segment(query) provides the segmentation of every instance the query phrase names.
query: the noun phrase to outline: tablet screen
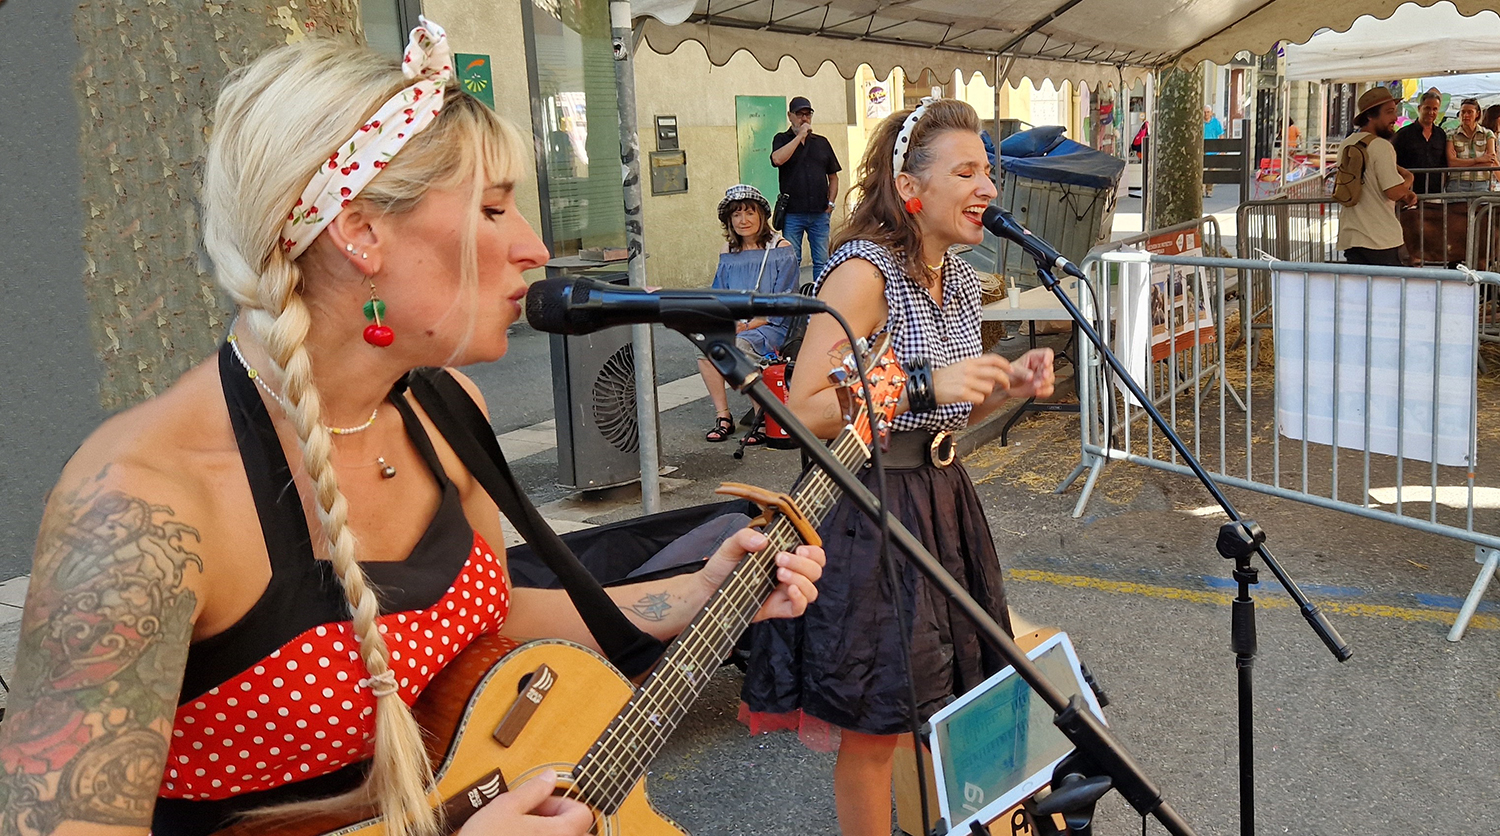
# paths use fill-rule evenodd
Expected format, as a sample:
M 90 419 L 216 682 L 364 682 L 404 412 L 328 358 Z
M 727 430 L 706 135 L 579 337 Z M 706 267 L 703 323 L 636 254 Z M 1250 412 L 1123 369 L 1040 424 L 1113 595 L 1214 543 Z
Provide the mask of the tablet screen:
M 1053 712 L 1010 667 L 1005 669 L 932 717 L 932 741 L 943 815 L 952 832 L 967 833 L 967 822 L 998 815 L 1049 782 L 1053 766 L 1074 748 L 1053 723 Z M 1097 716 L 1100 712 L 1091 690 L 1082 682 L 1071 647 L 1064 634 L 1057 634 L 1038 646 L 1031 654 L 1035 666 L 1067 697 L 1082 695 Z

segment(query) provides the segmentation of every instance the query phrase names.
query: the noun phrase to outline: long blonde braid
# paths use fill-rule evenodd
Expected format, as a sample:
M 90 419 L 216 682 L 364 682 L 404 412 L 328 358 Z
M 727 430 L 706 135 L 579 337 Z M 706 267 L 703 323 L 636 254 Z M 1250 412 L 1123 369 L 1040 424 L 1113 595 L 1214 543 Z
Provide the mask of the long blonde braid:
M 436 833 L 437 827 L 427 796 L 432 783 L 432 773 L 419 728 L 399 692 L 405 681 L 396 679 L 390 664 L 390 651 L 378 623 L 379 601 L 358 561 L 358 541 L 348 525 L 348 502 L 339 487 L 338 476 L 331 462 L 332 436 L 321 420 L 322 407 L 305 342 L 311 321 L 307 305 L 297 290 L 301 271 L 278 254 L 263 277 L 260 307 L 242 312 L 250 331 L 264 344 L 282 383 L 286 414 L 296 429 L 306 473 L 313 486 L 316 510 L 324 535 L 327 554 L 348 604 L 362 660 L 371 677 L 366 684 L 376 696 L 375 753 L 365 791 L 380 803 L 388 835 L 401 836 L 409 823 L 412 834 Z
M 434 780 L 420 730 L 398 691 L 403 685 L 391 669 L 389 649 L 377 621 L 379 601 L 359 563 L 359 542 L 348 524 L 348 505 L 331 460 L 332 436 L 322 422 L 322 405 L 306 343 L 313 317 L 301 293 L 305 277 L 297 262 L 286 259 L 277 242 L 282 220 L 312 172 L 378 105 L 406 84 L 398 65 L 385 57 L 330 42 L 311 40 L 272 51 L 232 76 L 221 95 L 204 180 L 205 240 L 220 282 L 235 303 L 251 334 L 266 348 L 274 378 L 282 382 L 286 416 L 294 426 L 324 536 L 322 547 L 342 588 L 376 704 L 374 757 L 364 787 L 344 796 L 259 810 L 256 815 L 304 814 L 373 801 L 379 805 L 389 836 L 429 836 L 439 829 L 429 798 Z M 516 130 L 469 97 L 451 94 L 438 119 L 405 147 L 359 197 L 380 212 L 410 212 L 430 189 L 471 181 L 514 181 L 524 170 L 524 146 Z M 477 273 L 472 222 L 463 242 L 464 284 L 473 289 Z M 367 102 L 363 110 L 351 109 L 349 102 Z

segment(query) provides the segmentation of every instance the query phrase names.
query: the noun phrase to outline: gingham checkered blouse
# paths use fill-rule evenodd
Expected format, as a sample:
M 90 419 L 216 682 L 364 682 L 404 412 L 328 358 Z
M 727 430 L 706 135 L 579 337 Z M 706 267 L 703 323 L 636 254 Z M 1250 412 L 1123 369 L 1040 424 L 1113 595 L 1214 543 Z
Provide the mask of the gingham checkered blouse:
M 871 336 L 878 336 L 890 329 L 897 358 L 906 367 L 916 358 L 926 356 L 933 370 L 981 354 L 981 291 L 978 276 L 973 267 L 957 256 L 946 257 L 942 273 L 943 298 L 941 307 L 934 301 L 928 290 L 907 276 L 902 266 L 887 249 L 871 241 L 856 240 L 845 243 L 832 254 L 817 282 L 817 289 L 836 266 L 852 258 L 864 259 L 877 267 L 884 279 L 884 291 L 888 312 L 887 321 Z M 935 411 L 919 414 L 907 412 L 894 419 L 892 426 L 895 431 L 954 431 L 967 426 L 972 408 L 970 403 L 940 405 Z

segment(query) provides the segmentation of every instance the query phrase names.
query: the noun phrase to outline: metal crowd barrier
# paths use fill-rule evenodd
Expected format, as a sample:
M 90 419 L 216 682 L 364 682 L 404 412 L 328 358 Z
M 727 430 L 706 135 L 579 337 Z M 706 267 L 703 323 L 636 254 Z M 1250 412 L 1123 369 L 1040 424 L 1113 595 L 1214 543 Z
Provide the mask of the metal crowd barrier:
M 1172 340 L 1162 352 L 1162 362 L 1152 364 L 1150 380 L 1142 383 L 1158 408 L 1170 408 L 1174 397 L 1190 390 L 1201 395 L 1216 381 L 1223 382 L 1223 366 L 1216 360 L 1206 361 L 1198 347 L 1198 339 L 1206 335 L 1195 318 L 1192 345 L 1177 350 L 1178 344 L 1190 342 L 1185 336 Z M 1210 215 L 1196 220 L 1120 239 L 1094 249 L 1084 260 L 1085 265 L 1097 263 L 1103 253 L 1130 249 L 1145 252 L 1181 252 L 1186 248 L 1208 253 L 1222 252 L 1222 236 L 1218 220 Z M 1226 287 L 1222 279 L 1233 282 L 1234 273 L 1217 277 L 1213 289 L 1206 292 L 1213 319 L 1222 320 L 1225 307 Z M 1184 328 L 1184 312 L 1173 306 L 1162 305 L 1163 328 L 1170 326 L 1172 334 Z M 1102 306 L 1103 297 L 1096 292 L 1089 295 L 1091 310 Z M 1112 322 L 1107 317 L 1101 324 L 1104 337 L 1110 340 Z M 1108 285 L 1118 287 L 1118 271 L 1115 272 Z M 1079 386 L 1087 386 L 1089 382 L 1079 375 Z M 1144 418 L 1146 413 L 1140 412 L 1134 419 Z M 1081 403 L 1088 404 L 1088 399 L 1081 397 Z
M 1331 262 L 1339 260 L 1337 245 L 1338 225 L 1342 206 L 1327 196 L 1302 198 L 1277 198 L 1242 203 L 1236 210 L 1236 255 L 1241 259 L 1270 259 L 1301 262 Z M 1248 355 L 1253 366 L 1258 359 L 1260 331 L 1270 328 L 1270 307 L 1272 297 L 1263 272 L 1254 270 L 1249 276 L 1242 275 L 1239 295 L 1240 323 L 1252 323 L 1240 336 L 1248 345 Z
M 1471 543 L 1483 568 L 1450 633 L 1452 642 L 1460 638 L 1500 562 L 1500 512 L 1474 498 L 1500 486 L 1500 479 L 1478 482 L 1478 354 L 1481 292 L 1500 291 L 1500 273 L 1163 255 L 1131 251 L 1120 243 L 1092 252 L 1084 263 L 1097 305 L 1118 315 L 1130 302 L 1120 299 L 1128 269 L 1170 271 L 1169 284 L 1214 288 L 1212 326 L 1195 319 L 1184 332 L 1188 346 L 1154 363 L 1142 386 L 1203 465 L 1224 484 Z M 1061 493 L 1087 472 L 1073 515 L 1082 517 L 1106 462 L 1125 461 L 1188 476 L 1191 472 L 1137 404 L 1112 382 L 1113 374 L 1089 344 L 1078 346 L 1082 461 L 1056 490 Z M 1263 288 L 1282 303 L 1273 333 L 1277 362 L 1260 366 L 1245 362 L 1249 352 L 1230 351 L 1223 288 L 1233 273 L 1256 310 L 1255 288 Z M 1108 315 L 1098 319 L 1102 335 L 1118 330 Z M 1187 321 L 1168 316 L 1169 334 Z
M 1500 226 L 1496 226 L 1500 205 L 1500 192 L 1448 192 L 1421 196 L 1416 206 L 1399 213 L 1411 266 L 1445 268 L 1462 263 L 1477 270 L 1491 270 L 1500 254 Z M 1236 255 L 1244 260 L 1258 258 L 1305 262 L 1337 262 L 1342 260 L 1337 243 L 1342 206 L 1328 196 L 1301 198 L 1275 198 L 1241 203 L 1236 212 Z M 1260 332 L 1272 327 L 1269 318 L 1271 297 L 1266 286 L 1255 287 L 1253 297 L 1262 301 L 1258 307 L 1251 307 L 1252 294 L 1240 294 L 1240 321 L 1253 324 L 1244 337 L 1249 340 L 1251 362 L 1258 360 Z M 1500 341 L 1500 318 L 1481 330 L 1481 339 Z M 1500 309 L 1500 294 L 1482 301 L 1481 310 Z M 1416 172 L 1451 173 L 1455 169 L 1420 169 Z

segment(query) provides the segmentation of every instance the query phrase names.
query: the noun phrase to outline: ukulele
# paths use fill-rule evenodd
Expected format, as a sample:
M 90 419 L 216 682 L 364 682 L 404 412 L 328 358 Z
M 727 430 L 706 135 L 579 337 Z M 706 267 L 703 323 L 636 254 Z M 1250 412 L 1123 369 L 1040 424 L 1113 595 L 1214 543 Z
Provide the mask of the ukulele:
M 559 774 L 559 793 L 584 801 L 595 813 L 595 834 L 678 836 L 686 832 L 654 809 L 644 790 L 647 769 L 776 585 L 774 556 L 806 542 L 820 544 L 815 529 L 842 494 L 825 472 L 814 468 L 804 471 L 789 496 L 728 482 L 718 492 L 755 499 L 766 511 L 750 525 L 761 525 L 769 543 L 740 562 L 695 618 L 673 642 L 639 689 L 596 652 L 565 640 L 545 639 L 519 645 L 494 635 L 478 637 L 433 680 L 413 706 L 414 717 L 428 735 L 428 756 L 435 766 L 434 806 L 443 806 L 445 832 L 454 833 L 472 814 L 507 790 L 548 769 Z M 865 463 L 872 439 L 884 436 L 907 379 L 885 334 L 868 354 L 869 393 L 863 390 L 851 355 L 828 375 L 837 387 L 846 425 L 829 447 L 841 465 L 855 471 Z M 386 836 L 382 818 L 366 808 L 314 816 L 276 826 L 276 833 L 294 836 Z M 252 819 L 219 831 L 215 836 L 259 836 L 265 825 Z M 874 403 L 880 430 L 873 433 L 865 403 Z

